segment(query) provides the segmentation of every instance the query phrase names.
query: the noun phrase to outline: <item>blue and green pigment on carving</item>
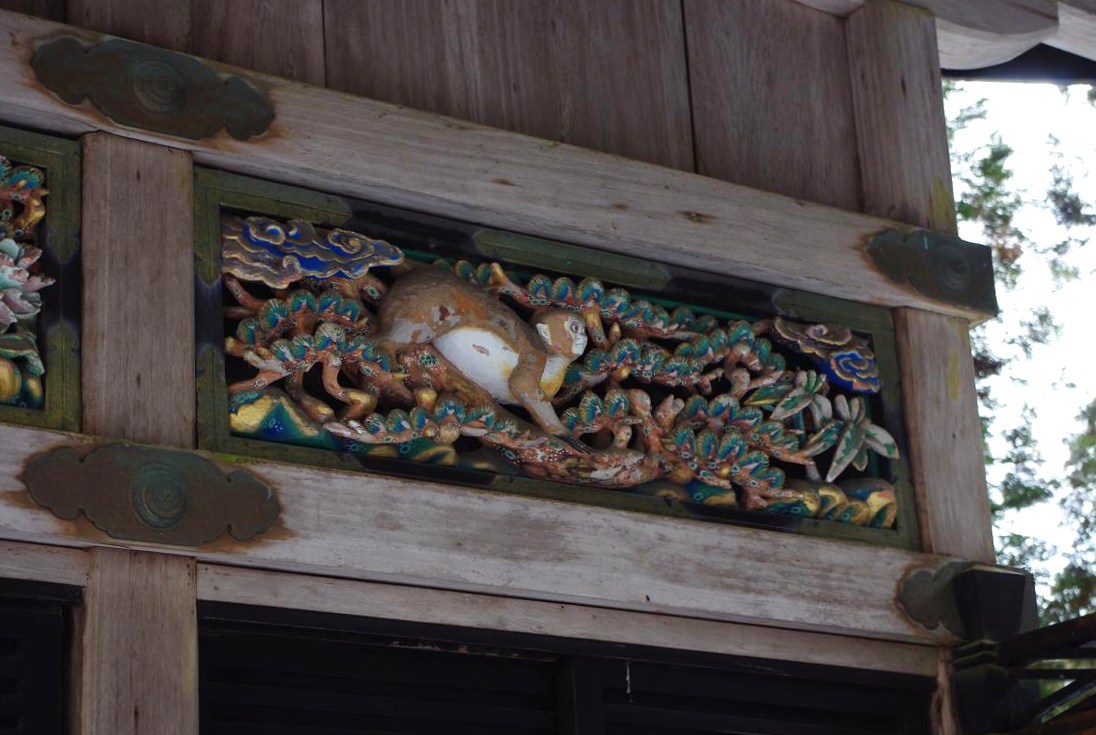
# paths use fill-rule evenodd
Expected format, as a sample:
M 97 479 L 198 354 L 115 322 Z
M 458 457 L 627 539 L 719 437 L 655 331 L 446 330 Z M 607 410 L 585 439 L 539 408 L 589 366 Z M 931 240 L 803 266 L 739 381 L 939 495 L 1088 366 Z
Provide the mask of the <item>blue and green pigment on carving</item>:
M 54 279 L 42 274 L 38 262 L 43 252 L 35 245 L 37 225 L 45 215 L 45 177 L 42 171 L 34 167 L 13 165 L 7 158 L 0 156 L 0 404 L 35 409 L 42 408 L 44 401 L 43 380 L 45 369 L 37 346 L 37 320 L 42 307 L 40 290 L 54 283 Z
M 222 229 L 223 277 L 231 336 L 227 340 L 231 429 L 238 436 L 604 488 L 626 490 L 706 506 L 725 506 L 878 527 L 893 527 L 897 509 L 894 490 L 886 480 L 865 476 L 872 454 L 898 459 L 896 440 L 870 419 L 869 400 L 881 387 L 875 359 L 867 340 L 840 326 L 797 323 L 780 317 L 750 322 L 680 305 L 673 309 L 591 278 L 578 281 L 536 273 L 523 278 L 495 263 L 409 263 L 393 245 L 345 230 L 321 230 L 298 220 L 225 216 Z

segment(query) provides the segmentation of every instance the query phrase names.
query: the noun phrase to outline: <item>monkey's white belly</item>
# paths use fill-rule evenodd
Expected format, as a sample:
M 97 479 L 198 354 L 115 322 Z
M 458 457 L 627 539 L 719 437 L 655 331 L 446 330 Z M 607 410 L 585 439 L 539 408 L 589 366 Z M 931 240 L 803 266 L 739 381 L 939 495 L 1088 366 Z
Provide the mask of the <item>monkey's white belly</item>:
M 492 332 L 474 327 L 455 329 L 434 340 L 434 347 L 455 367 L 466 377 L 487 391 L 499 401 L 511 404 L 519 403 L 510 391 L 509 379 L 518 362 L 519 356 L 509 345 Z

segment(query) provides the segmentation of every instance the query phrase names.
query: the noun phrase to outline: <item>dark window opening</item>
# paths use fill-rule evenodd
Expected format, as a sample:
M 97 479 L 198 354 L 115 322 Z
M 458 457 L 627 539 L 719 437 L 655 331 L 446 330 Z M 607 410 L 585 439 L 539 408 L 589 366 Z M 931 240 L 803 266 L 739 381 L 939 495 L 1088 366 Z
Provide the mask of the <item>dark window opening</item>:
M 77 599 L 79 590 L 50 584 L 12 581 L 0 579 L 0 735 L 65 735 L 68 726 L 66 713 L 69 630 L 68 605 Z
M 582 735 L 704 735 L 716 733 L 822 735 L 910 735 L 930 732 L 929 711 L 934 680 L 912 676 L 650 648 L 219 604 L 201 605 L 200 642 L 201 735 L 397 735 L 531 735 L 543 733 Z

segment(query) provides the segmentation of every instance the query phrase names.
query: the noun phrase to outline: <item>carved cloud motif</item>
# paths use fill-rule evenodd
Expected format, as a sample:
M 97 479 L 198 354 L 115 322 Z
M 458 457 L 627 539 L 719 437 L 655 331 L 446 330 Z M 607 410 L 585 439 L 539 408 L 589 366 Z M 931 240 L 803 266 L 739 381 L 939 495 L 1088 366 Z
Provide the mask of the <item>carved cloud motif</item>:
M 82 513 L 96 526 L 116 539 L 195 546 L 213 541 L 226 530 L 237 540 L 246 541 L 271 527 L 281 511 L 271 489 L 255 476 L 241 469 L 226 476 L 217 466 L 200 456 L 189 453 L 122 444 L 101 446 L 83 456 L 72 447 L 62 447 L 37 456 L 27 464 L 22 478 L 32 498 L 63 519 L 74 520 Z

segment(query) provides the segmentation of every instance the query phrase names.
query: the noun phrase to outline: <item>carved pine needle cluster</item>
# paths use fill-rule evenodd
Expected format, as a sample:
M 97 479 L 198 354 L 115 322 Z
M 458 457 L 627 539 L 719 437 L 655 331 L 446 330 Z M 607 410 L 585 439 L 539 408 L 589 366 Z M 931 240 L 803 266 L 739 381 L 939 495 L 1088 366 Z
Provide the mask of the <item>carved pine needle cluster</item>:
M 770 321 L 723 320 L 682 306 L 671 310 L 595 280 L 552 279 L 538 274 L 519 284 L 497 264 L 435 263 L 528 313 L 552 307 L 581 315 L 591 341 L 588 350 L 571 365 L 553 402 L 567 431 L 597 449 L 587 454 L 515 416 L 459 377 L 428 344 L 397 355 L 387 353 L 377 338 L 372 308 L 384 297 L 385 285 L 362 269 L 354 278 L 316 279 L 301 270 L 292 290 L 277 289 L 275 298 L 257 299 L 229 272 L 224 281 L 237 302 L 226 313 L 240 321 L 225 350 L 258 370 L 256 377 L 230 387 L 232 393 L 253 392 L 279 382 L 302 411 L 332 434 L 359 444 L 400 444 L 420 440 L 449 445 L 464 435 L 477 438 L 532 476 L 609 487 L 629 487 L 660 480 L 739 492 L 747 509 L 782 509 L 817 514 L 801 488 L 788 488 L 781 464 L 802 466 L 801 473 L 818 485 L 832 484 L 849 466 L 864 471 L 871 451 L 894 460 L 899 455 L 893 438 L 870 419 L 864 395 L 880 388 L 874 358 L 865 340 L 840 327 L 799 324 L 778 318 Z M 789 368 L 786 358 L 774 349 L 773 340 L 813 362 L 816 369 Z M 319 365 L 326 397 L 309 394 L 303 378 Z M 832 450 L 824 479 L 815 462 Z M 230 229 L 238 242 L 240 224 Z

